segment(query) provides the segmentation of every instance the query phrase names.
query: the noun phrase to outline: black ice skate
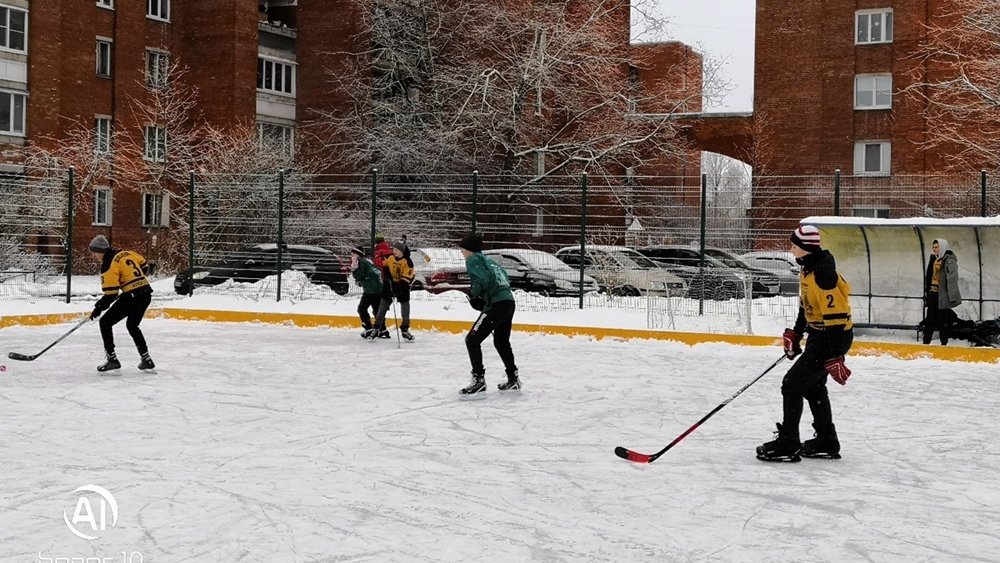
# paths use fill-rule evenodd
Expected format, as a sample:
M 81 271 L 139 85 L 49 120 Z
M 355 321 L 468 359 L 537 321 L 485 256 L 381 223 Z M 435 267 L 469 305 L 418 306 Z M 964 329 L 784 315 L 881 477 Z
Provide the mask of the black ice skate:
M 408 328 L 406 329 L 402 329 L 401 333 L 401 337 L 405 340 L 409 342 L 413 342 L 416 338 L 410 333 Z
M 815 438 L 805 441 L 800 452 L 801 456 L 811 458 L 840 459 L 840 446 L 834 425 L 832 424 L 824 428 L 813 424 L 816 431 Z
M 498 390 L 502 393 L 506 393 L 521 394 L 521 383 L 518 376 L 518 372 L 515 370 L 512 374 L 508 374 L 508 378 L 507 381 L 498 385 Z
M 374 340 L 377 336 L 378 330 L 373 328 L 368 328 L 361 333 L 361 337 L 367 340 Z
M 97 371 L 102 375 L 121 375 L 120 371 L 121 365 L 114 352 L 110 354 L 107 354 L 105 363 L 97 367 Z
M 799 454 L 801 446 L 797 432 L 794 432 L 789 429 L 785 429 L 781 423 L 777 423 L 776 439 L 764 444 L 756 448 L 757 458 L 763 461 L 777 461 L 798 462 L 802 460 Z
M 149 356 L 148 352 L 141 354 L 141 361 L 137 366 L 139 370 L 144 371 L 150 373 L 155 373 L 155 365 Z
M 486 386 L 484 374 L 478 374 L 472 371 L 472 378 L 470 383 L 467 387 L 463 388 L 459 391 L 460 395 L 460 400 L 480 400 L 486 398 Z

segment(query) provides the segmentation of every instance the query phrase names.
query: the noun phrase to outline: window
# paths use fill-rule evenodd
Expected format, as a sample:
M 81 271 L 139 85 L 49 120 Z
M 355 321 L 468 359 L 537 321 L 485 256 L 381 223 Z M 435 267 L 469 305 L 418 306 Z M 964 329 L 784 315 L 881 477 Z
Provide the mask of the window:
M 852 216 L 857 217 L 878 218 L 882 218 L 886 219 L 890 218 L 889 209 L 880 207 L 854 207 L 852 210 Z
M 890 165 L 891 143 L 880 141 L 864 141 L 855 144 L 855 175 L 886 176 L 890 174 Z
M 111 190 L 106 187 L 98 187 L 94 189 L 93 202 L 93 226 L 111 226 L 111 202 Z
M 856 12 L 856 45 L 867 44 L 888 43 L 892 42 L 893 36 L 893 11 L 890 9 L 881 9 L 877 10 L 866 10 Z
M 168 21 L 169 19 L 169 0 L 147 0 L 147 17 L 157 19 Z
M 95 119 L 95 152 L 99 154 L 111 154 L 111 119 L 106 117 L 99 117 Z
M 855 109 L 887 109 L 891 108 L 891 98 L 892 78 L 891 74 L 880 74 L 878 75 L 858 75 L 855 79 Z
M 5 7 L 0 7 L 0 47 L 14 51 L 26 53 L 26 41 L 27 11 Z
M 165 131 L 162 127 L 152 126 L 146 126 L 144 129 L 144 159 L 148 161 L 161 162 L 165 161 L 166 147 L 166 140 Z
M 273 60 L 258 57 L 258 73 L 257 88 L 264 91 L 290 95 L 294 95 L 294 65 Z
M 272 147 L 276 148 L 285 156 L 291 157 L 294 152 L 294 127 L 262 122 L 258 124 L 258 147 L 262 150 L 266 147 L 270 148 Z
M 107 8 L 113 9 L 114 7 L 114 0 L 97 0 L 97 6 Z
M 107 40 L 98 40 L 96 54 L 96 72 L 98 77 L 109 78 L 112 76 L 112 42 Z
M 146 50 L 146 84 L 149 88 L 156 89 L 164 88 L 167 84 L 168 76 L 169 54 L 157 51 Z
M 21 93 L 8 92 L 0 91 L 0 134 L 23 136 L 24 134 L 26 95 Z
M 144 193 L 142 197 L 142 207 L 141 226 L 146 227 L 165 227 L 169 226 L 169 194 L 164 194 Z

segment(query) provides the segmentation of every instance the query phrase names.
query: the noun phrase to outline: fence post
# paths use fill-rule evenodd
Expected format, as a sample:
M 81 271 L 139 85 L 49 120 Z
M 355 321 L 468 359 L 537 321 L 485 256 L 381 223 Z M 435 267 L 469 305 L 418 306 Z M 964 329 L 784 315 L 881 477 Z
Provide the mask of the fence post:
M 703 315 L 704 311 L 705 284 L 706 282 L 704 273 L 705 267 L 705 255 L 707 220 L 707 175 L 703 173 L 701 176 L 701 193 L 700 216 L 700 237 L 699 260 L 699 277 L 701 290 L 699 293 L 699 316 Z
M 188 278 L 189 288 L 188 295 L 193 296 L 195 263 L 194 260 L 195 238 L 195 173 L 193 170 L 189 172 L 189 243 L 188 254 L 189 261 Z
M 370 235 L 370 247 L 374 256 L 376 230 L 377 191 L 377 184 L 378 172 L 376 167 L 371 170 L 371 212 Z
M 71 293 L 73 262 L 73 242 L 74 220 L 74 203 L 75 181 L 75 167 L 71 166 L 68 169 L 68 221 L 66 267 L 66 277 L 67 275 L 65 302 L 70 304 L 71 300 Z
M 988 211 L 987 188 L 987 172 L 985 169 L 981 171 L 980 182 L 981 186 L 981 217 L 987 217 Z
M 472 174 L 472 232 L 474 235 L 477 231 L 477 214 L 478 192 L 478 171 L 474 170 Z
M 584 287 L 586 258 L 586 239 L 587 217 L 587 197 L 588 175 L 585 171 L 582 175 L 581 186 L 581 222 L 580 226 L 581 230 L 580 237 L 580 273 L 579 304 L 580 309 L 584 309 Z
M 279 175 L 278 198 L 278 223 L 277 256 L 277 277 L 276 300 L 280 302 L 281 298 L 282 265 L 283 249 L 283 228 L 284 184 L 284 169 L 279 169 Z
M 836 169 L 834 173 L 834 216 L 840 216 L 841 182 L 841 169 Z

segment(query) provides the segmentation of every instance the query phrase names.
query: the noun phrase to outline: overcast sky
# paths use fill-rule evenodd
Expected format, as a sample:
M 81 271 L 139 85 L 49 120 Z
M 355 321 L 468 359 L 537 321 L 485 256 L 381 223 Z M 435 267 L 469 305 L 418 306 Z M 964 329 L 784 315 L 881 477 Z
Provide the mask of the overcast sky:
M 692 46 L 702 54 L 726 61 L 724 68 L 734 88 L 725 99 L 722 106 L 705 109 L 712 112 L 731 111 L 752 111 L 755 4 L 754 0 L 658 0 L 662 13 L 669 18 L 668 39 L 681 41 Z

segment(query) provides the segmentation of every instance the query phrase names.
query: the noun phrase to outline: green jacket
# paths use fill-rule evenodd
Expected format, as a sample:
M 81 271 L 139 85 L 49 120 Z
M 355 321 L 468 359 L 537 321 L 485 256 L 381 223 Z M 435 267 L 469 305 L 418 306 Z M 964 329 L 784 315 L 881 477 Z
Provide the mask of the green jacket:
M 362 288 L 364 294 L 380 294 L 382 290 L 381 274 L 374 264 L 366 258 L 359 260 L 358 268 L 353 271 L 352 275 L 354 279 Z
M 485 301 L 483 312 L 489 311 L 496 302 L 507 300 L 513 300 L 513 295 L 510 288 L 509 279 L 505 269 L 481 253 L 477 252 L 466 258 L 466 266 L 471 284 L 470 297 L 474 298 L 479 297 Z

